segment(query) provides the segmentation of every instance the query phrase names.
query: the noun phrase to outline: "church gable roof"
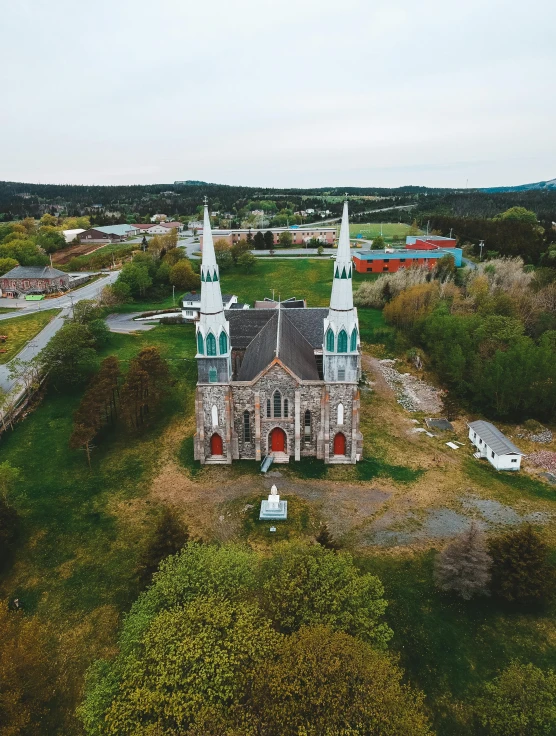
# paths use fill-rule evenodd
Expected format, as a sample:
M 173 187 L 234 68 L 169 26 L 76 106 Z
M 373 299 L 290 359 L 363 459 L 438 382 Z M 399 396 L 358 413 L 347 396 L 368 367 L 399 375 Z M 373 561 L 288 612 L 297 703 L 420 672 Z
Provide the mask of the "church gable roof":
M 226 310 L 225 315 L 230 325 L 230 336 L 232 348 L 241 350 L 246 348 L 272 317 L 280 311 L 275 308 L 270 309 Z M 321 349 L 323 344 L 324 326 L 324 320 L 328 315 L 328 308 L 305 308 L 303 309 L 288 309 L 288 317 L 298 330 L 314 349 Z
M 290 312 L 286 313 L 281 309 L 277 309 L 268 321 L 248 346 L 238 376 L 239 381 L 251 381 L 277 358 L 284 366 L 302 380 L 319 380 L 319 374 L 312 346 L 304 337 L 290 319 Z

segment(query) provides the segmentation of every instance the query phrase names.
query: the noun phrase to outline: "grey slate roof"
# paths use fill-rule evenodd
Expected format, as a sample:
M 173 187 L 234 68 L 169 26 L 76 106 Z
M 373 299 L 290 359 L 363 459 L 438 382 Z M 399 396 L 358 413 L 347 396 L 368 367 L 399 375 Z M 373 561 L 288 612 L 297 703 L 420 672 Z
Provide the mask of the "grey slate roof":
M 290 319 L 288 313 L 281 309 L 276 309 L 271 317 L 250 343 L 247 348 L 238 376 L 238 381 L 248 381 L 254 378 L 277 358 L 298 377 L 303 380 L 319 380 L 318 370 L 312 346 L 303 336 Z
M 492 450 L 498 455 L 511 454 L 525 455 L 522 451 L 491 423 L 483 420 L 476 420 L 467 424 L 488 446 Z
M 68 275 L 64 272 L 49 266 L 16 266 L 8 272 L 4 274 L 1 278 L 22 279 L 40 278 L 53 279 L 62 276 L 66 276 Z
M 226 310 L 225 315 L 230 324 L 230 339 L 232 349 L 245 349 L 254 338 L 278 310 L 274 308 L 268 309 Z M 298 330 L 314 349 L 321 349 L 323 345 L 324 331 L 324 319 L 328 313 L 328 308 L 308 308 L 304 309 L 288 309 L 288 317 Z
M 190 292 L 185 293 L 182 297 L 182 301 L 201 302 L 201 293 L 202 292 L 198 291 L 194 293 Z M 228 302 L 232 297 L 234 295 L 228 294 L 223 294 L 222 299 L 224 304 Z

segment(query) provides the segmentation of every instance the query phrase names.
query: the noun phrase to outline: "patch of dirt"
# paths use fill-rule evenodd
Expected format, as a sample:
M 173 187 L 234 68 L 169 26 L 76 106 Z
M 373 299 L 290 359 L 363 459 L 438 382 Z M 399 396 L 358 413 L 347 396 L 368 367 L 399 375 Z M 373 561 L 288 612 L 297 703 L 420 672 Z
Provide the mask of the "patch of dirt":
M 416 377 L 409 373 L 401 373 L 394 368 L 395 360 L 389 359 L 379 360 L 375 358 L 370 358 L 374 363 L 375 373 L 378 369 L 386 383 L 395 395 L 398 403 L 409 412 L 425 412 L 431 414 L 440 414 L 443 409 L 442 397 L 444 392 L 421 379 Z

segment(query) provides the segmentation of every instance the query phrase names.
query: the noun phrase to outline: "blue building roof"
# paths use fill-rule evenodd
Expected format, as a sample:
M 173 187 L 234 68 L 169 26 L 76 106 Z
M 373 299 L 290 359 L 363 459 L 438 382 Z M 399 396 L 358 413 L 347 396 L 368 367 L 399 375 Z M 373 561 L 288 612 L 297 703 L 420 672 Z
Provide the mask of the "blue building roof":
M 385 260 L 397 260 L 438 259 L 446 255 L 453 255 L 456 267 L 462 266 L 462 249 L 458 248 L 443 249 L 441 248 L 436 250 L 415 250 L 399 249 L 392 253 L 379 250 L 357 253 L 353 254 L 355 258 L 368 261 Z

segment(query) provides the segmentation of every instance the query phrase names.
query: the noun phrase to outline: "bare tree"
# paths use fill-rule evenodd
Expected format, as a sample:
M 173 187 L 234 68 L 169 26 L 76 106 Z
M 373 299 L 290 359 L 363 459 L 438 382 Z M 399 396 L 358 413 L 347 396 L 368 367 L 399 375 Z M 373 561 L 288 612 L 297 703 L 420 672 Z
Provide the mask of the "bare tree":
M 469 600 L 475 595 L 488 594 L 488 585 L 490 580 L 492 560 L 489 554 L 485 537 L 475 522 L 472 522 L 470 528 L 458 537 L 441 552 L 436 559 L 434 575 L 436 584 L 441 590 L 454 592 L 465 600 Z

